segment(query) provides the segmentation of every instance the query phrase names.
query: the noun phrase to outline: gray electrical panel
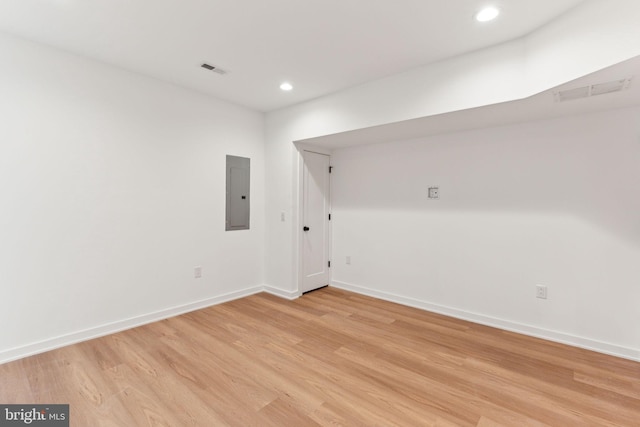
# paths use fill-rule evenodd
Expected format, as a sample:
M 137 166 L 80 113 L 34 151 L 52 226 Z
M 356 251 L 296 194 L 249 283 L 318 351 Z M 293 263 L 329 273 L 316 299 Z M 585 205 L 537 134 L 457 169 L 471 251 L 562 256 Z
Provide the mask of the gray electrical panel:
M 250 229 L 250 159 L 248 158 L 226 155 L 226 231 Z

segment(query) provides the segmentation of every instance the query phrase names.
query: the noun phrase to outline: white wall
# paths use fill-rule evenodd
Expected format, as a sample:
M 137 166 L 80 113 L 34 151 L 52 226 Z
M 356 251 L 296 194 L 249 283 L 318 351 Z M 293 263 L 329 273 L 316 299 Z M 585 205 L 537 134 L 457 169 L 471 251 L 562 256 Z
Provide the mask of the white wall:
M 425 139 L 342 149 L 333 152 L 332 196 L 333 212 L 333 280 L 336 285 L 454 315 L 636 358 L 640 357 L 640 330 L 632 325 L 640 325 L 640 262 L 640 229 L 636 213 L 640 211 L 640 195 L 637 190 L 640 173 L 640 107 L 548 121 L 438 136 Z M 549 300 L 535 298 L 535 284 L 548 285 Z M 427 189 L 434 184 L 440 187 L 440 200 L 427 199 Z M 346 256 L 351 256 L 352 265 L 346 265 Z
M 0 343 L 0 361 L 73 340 L 208 303 L 264 285 L 264 158 L 263 115 L 228 104 L 165 83 L 6 36 L 0 38 L 0 232 L 0 323 L 3 327 Z M 251 157 L 252 214 L 250 231 L 225 232 L 225 156 L 229 154 Z M 193 266 L 202 266 L 204 277 L 198 281 L 193 278 Z

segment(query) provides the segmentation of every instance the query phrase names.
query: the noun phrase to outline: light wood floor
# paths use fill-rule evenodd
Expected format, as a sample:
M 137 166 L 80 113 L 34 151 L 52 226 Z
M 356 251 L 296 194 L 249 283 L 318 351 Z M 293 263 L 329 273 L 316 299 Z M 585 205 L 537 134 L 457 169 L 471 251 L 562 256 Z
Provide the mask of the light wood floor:
M 640 364 L 473 324 L 327 287 L 291 302 L 264 293 L 0 366 L 0 403 L 70 403 L 72 427 L 133 426 L 382 426 L 640 426 Z

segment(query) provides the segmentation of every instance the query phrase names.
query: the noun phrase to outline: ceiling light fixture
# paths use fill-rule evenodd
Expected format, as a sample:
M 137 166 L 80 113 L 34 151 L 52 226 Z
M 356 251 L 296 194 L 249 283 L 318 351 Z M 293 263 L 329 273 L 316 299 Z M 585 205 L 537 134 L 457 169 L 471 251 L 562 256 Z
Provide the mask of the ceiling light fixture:
M 285 82 L 280 85 L 280 89 L 284 91 L 290 91 L 294 88 L 293 87 L 290 83 L 287 82 Z
M 491 21 L 498 17 L 500 13 L 499 9 L 495 7 L 487 7 L 478 12 L 475 17 L 477 21 L 482 22 L 486 22 Z

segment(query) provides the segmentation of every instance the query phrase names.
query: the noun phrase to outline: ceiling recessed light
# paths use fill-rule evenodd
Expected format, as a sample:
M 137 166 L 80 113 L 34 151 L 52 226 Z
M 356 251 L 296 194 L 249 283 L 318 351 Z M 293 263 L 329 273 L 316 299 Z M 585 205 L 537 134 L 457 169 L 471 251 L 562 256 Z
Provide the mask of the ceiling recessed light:
M 293 87 L 290 83 L 287 82 L 285 82 L 280 85 L 280 89 L 284 91 L 290 91 L 294 88 Z
M 482 22 L 486 22 L 491 21 L 498 17 L 500 13 L 499 9 L 495 7 L 487 7 L 478 12 L 475 17 L 477 21 Z

